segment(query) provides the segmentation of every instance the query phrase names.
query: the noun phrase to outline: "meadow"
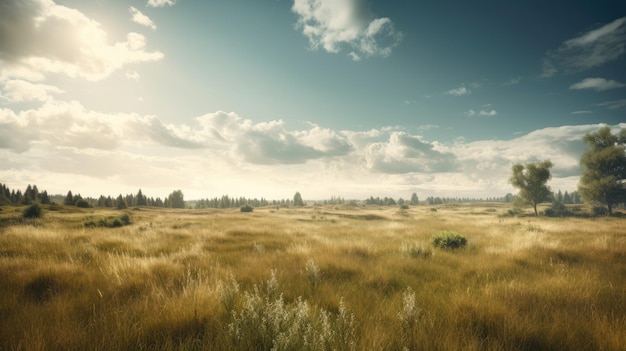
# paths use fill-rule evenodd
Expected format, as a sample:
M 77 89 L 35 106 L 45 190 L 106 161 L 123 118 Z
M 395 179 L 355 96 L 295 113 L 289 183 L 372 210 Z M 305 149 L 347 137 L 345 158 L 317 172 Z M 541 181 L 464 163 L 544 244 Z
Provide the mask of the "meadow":
M 23 207 L 0 206 L 0 350 L 448 350 L 623 350 L 626 344 L 626 219 L 613 217 L 587 218 L 518 217 L 505 215 L 510 207 L 503 204 L 416 206 L 403 210 L 396 207 L 312 206 L 301 208 L 257 208 L 249 214 L 234 210 L 176 210 L 144 207 L 125 211 L 48 206 L 42 219 L 20 219 Z M 430 241 L 440 232 L 455 232 L 467 238 L 467 246 L 456 249 L 434 248 Z

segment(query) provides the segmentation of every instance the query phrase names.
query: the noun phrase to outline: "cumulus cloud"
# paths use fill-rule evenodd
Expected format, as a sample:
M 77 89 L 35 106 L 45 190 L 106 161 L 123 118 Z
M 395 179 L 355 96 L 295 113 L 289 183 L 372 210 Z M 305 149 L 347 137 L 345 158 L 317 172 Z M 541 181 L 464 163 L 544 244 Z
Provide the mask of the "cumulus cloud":
M 60 73 L 73 77 L 81 77 L 94 81 L 103 79 L 126 64 L 157 61 L 162 59 L 164 55 L 158 51 L 145 51 L 146 40 L 143 35 L 136 33 L 128 33 L 124 41 L 120 41 L 110 44 L 107 35 L 98 22 L 94 21 L 78 10 L 57 4 L 51 0 L 5 0 L 0 14 L 0 78 L 22 78 L 32 81 L 43 80 L 48 73 Z
M 158 7 L 171 6 L 175 5 L 176 1 L 177 0 L 148 0 L 147 5 L 147 6 L 152 7 Z
M 149 28 L 153 30 L 153 31 L 157 29 L 157 27 L 155 23 L 147 16 L 137 9 L 135 7 L 131 6 L 129 9 L 130 14 L 131 12 L 132 18 L 131 16 L 132 21 L 139 24 Z
M 468 95 L 471 94 L 471 90 L 466 88 L 464 85 L 462 85 L 457 88 L 452 89 L 445 92 L 445 94 L 449 95 L 458 96 Z
M 402 38 L 402 33 L 395 30 L 393 22 L 388 18 L 376 18 L 369 8 L 369 0 L 338 1 L 332 0 L 294 0 L 292 11 L 299 16 L 296 26 L 309 40 L 310 47 L 315 50 L 321 48 L 330 53 L 338 53 L 348 48 L 350 57 L 357 62 L 364 56 L 379 56 L 386 57 L 390 55 L 394 47 L 398 45 Z
M 3 98 L 9 102 L 19 102 L 42 101 L 47 101 L 53 98 L 52 94 L 60 94 L 65 92 L 57 87 L 49 85 L 32 83 L 24 80 L 9 80 L 4 83 L 4 91 Z
M 612 80 L 607 80 L 603 78 L 587 78 L 583 80 L 570 86 L 569 89 L 579 90 L 586 89 L 591 89 L 597 91 L 602 91 L 619 88 L 626 87 L 626 84 L 622 83 Z
M 548 52 L 544 58 L 543 77 L 549 77 L 560 71 L 569 72 L 577 72 L 587 70 L 617 59 L 623 55 L 626 49 L 626 17 L 622 17 L 600 27 L 586 32 L 564 42 L 555 50 Z
M 310 160 L 328 157 L 345 155 L 352 150 L 347 138 L 329 129 L 322 128 L 312 124 L 310 129 L 298 131 L 291 131 L 286 128 L 284 121 L 279 120 L 257 123 L 242 118 L 234 113 L 218 112 L 202 116 L 197 119 L 202 128 L 202 138 L 210 142 L 216 142 L 225 145 L 229 145 L 232 156 L 254 164 L 297 164 L 304 163 Z
M 373 143 L 369 144 L 365 150 L 365 158 L 367 168 L 375 172 L 388 173 L 410 173 L 414 172 L 421 173 L 444 172 L 450 172 L 458 170 L 455 158 L 451 153 L 439 151 L 436 144 L 425 142 L 421 137 L 410 135 L 404 132 L 394 132 L 389 135 L 388 141 Z

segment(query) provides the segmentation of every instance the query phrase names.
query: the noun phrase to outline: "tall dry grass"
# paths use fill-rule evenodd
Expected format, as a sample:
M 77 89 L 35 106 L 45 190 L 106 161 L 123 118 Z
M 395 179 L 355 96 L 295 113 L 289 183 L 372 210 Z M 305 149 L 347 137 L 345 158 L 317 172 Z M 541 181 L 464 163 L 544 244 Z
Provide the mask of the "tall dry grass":
M 231 210 L 170 210 L 145 208 L 129 212 L 133 224 L 117 228 L 90 227 L 83 224 L 119 215 L 123 212 L 96 209 L 82 210 L 62 207 L 36 222 L 17 221 L 21 208 L 6 207 L 0 214 L 0 350 L 232 350 L 236 349 L 319 350 L 369 349 L 376 350 L 621 350 L 626 343 L 626 227 L 620 218 L 520 218 L 499 216 L 508 209 L 503 206 L 441 206 L 435 213 L 428 206 L 399 211 L 395 208 L 317 207 L 298 209 L 256 209 L 252 214 Z M 457 232 L 468 239 L 467 247 L 455 250 L 434 249 L 430 238 L 443 231 Z

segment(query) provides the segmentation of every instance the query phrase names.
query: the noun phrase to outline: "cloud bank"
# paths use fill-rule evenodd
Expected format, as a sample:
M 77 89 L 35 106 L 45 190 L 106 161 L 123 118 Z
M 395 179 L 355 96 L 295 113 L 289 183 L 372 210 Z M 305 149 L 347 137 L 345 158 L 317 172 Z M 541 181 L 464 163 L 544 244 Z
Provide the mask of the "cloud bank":
M 334 130 L 310 123 L 294 129 L 280 119 L 256 123 L 233 112 L 218 111 L 197 117 L 191 125 L 165 123 L 156 116 L 131 113 L 105 113 L 91 110 L 76 102 L 58 101 L 46 86 L 34 86 L 33 97 L 42 104 L 37 108 L 16 112 L 6 108 L 0 110 L 0 157 L 7 161 L 0 165 L 0 177 L 7 182 L 28 182 L 42 184 L 40 178 L 62 187 L 68 177 L 79 179 L 86 184 L 106 183 L 145 189 L 169 189 L 174 184 L 181 188 L 191 187 L 199 194 L 212 190 L 239 194 L 245 187 L 240 184 L 263 186 L 262 197 L 286 191 L 307 189 L 313 197 L 340 194 L 362 198 L 372 194 L 406 196 L 414 191 L 424 195 L 453 196 L 489 196 L 502 195 L 513 190 L 508 183 L 512 164 L 551 159 L 554 164 L 552 186 L 557 189 L 574 190 L 580 173 L 579 159 L 584 149 L 583 136 L 598 129 L 601 125 L 566 126 L 542 129 L 507 140 L 493 140 L 459 141 L 444 143 L 394 127 L 383 127 L 367 131 L 351 130 Z M 615 127 L 626 128 L 626 123 Z

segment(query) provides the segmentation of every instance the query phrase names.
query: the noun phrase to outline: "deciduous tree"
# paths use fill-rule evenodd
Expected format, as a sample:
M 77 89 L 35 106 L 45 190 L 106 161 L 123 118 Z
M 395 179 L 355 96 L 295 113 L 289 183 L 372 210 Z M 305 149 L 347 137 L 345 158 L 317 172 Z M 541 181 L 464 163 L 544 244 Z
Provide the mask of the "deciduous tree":
M 612 214 L 613 206 L 626 201 L 626 129 L 622 129 L 618 135 L 612 135 L 610 127 L 604 127 L 596 132 L 585 135 L 583 141 L 587 144 L 587 148 L 581 158 L 581 164 L 584 169 L 579 182 L 578 189 L 584 201 L 596 204 L 600 204 L 606 206 L 608 210 L 608 215 Z
M 538 214 L 537 205 L 547 199 L 551 193 L 550 189 L 546 184 L 551 176 L 550 169 L 553 165 L 550 160 L 544 160 L 546 161 L 536 163 L 518 164 L 513 165 L 512 170 L 513 173 L 510 179 L 510 183 L 520 190 L 518 196 L 526 203 L 532 206 L 536 217 Z

